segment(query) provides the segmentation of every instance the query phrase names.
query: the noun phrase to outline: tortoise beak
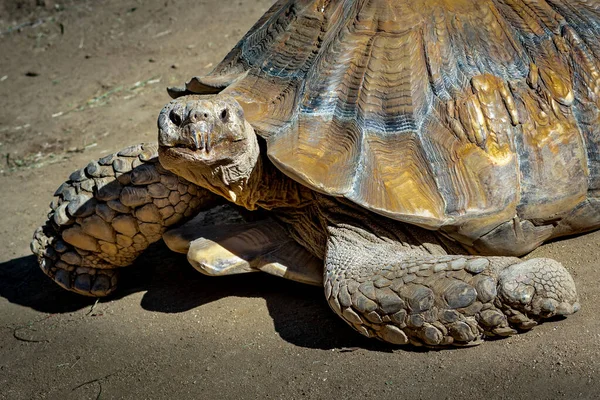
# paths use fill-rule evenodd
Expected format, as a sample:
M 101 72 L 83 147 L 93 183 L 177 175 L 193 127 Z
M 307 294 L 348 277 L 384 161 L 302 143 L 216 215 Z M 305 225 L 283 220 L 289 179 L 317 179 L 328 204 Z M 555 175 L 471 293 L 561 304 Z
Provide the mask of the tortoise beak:
M 210 152 L 212 143 L 211 138 L 214 127 L 213 124 L 206 121 L 200 121 L 200 122 L 189 124 L 188 126 L 184 127 L 184 131 L 189 130 L 188 135 L 187 135 L 193 144 L 195 150 L 205 150 L 207 153 Z

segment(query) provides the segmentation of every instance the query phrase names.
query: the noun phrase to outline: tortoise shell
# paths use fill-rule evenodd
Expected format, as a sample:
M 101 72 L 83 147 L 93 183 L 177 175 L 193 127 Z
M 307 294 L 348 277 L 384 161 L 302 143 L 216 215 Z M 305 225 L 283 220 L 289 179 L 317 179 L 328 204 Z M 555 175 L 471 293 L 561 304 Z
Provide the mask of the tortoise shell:
M 344 197 L 368 209 L 391 218 L 433 229 L 472 225 L 470 234 L 473 238 L 514 217 L 542 223 L 555 221 L 597 194 L 600 186 L 599 120 L 600 60 L 600 0 L 283 0 L 276 3 L 208 76 L 192 78 L 184 91 L 172 91 L 173 96 L 189 93 L 228 93 L 238 100 L 258 134 L 266 140 L 270 159 L 284 174 L 321 193 Z

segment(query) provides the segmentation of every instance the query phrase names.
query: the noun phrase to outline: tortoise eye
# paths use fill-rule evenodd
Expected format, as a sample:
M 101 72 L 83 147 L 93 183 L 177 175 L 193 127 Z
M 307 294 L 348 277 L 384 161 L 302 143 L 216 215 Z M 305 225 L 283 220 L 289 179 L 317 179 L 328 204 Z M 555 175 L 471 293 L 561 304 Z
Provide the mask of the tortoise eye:
M 174 109 L 169 113 L 169 117 L 170 119 L 175 125 L 180 126 L 182 122 L 182 118 L 179 112 L 175 109 Z
M 220 115 L 221 120 L 224 122 L 228 121 L 229 113 L 227 109 L 223 109 Z

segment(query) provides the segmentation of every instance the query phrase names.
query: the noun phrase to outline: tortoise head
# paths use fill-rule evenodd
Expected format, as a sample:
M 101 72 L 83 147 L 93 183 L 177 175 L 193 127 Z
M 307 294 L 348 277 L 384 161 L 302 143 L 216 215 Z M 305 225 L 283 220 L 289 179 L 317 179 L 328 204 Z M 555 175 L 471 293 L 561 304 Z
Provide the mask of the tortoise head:
M 234 202 L 238 191 L 243 190 L 243 183 L 247 181 L 257 161 L 259 150 L 257 139 L 252 126 L 245 120 L 243 109 L 233 97 L 227 95 L 205 96 L 190 95 L 178 98 L 167 104 L 160 113 L 158 121 L 159 160 L 164 167 L 187 180 L 224 196 Z

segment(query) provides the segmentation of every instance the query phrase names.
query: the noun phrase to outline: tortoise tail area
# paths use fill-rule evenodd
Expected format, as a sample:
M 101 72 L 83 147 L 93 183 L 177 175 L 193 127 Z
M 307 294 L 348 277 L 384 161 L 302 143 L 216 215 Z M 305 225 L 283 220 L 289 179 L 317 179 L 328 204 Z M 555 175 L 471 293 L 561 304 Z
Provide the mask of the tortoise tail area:
M 194 215 L 200 209 L 212 206 L 218 201 L 216 196 L 174 175 L 160 166 L 157 156 L 157 146 L 153 144 L 142 144 L 129 147 L 89 163 L 86 167 L 76 171 L 55 192 L 47 222 L 35 231 L 31 246 L 33 253 L 37 255 L 41 269 L 63 288 L 88 296 L 106 296 L 115 290 L 117 282 L 117 268 L 130 265 L 150 244 L 159 240 L 166 229 Z

